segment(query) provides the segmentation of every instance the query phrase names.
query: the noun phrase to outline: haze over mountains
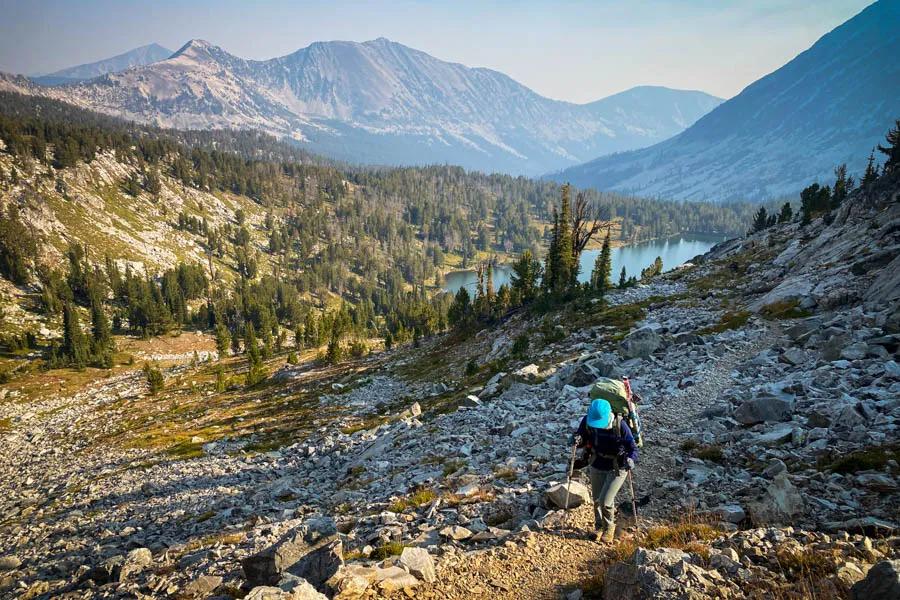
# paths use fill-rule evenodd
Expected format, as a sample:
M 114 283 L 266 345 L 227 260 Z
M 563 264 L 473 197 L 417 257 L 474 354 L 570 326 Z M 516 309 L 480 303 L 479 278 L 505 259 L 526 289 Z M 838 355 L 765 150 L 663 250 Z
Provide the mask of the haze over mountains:
M 850 173 L 860 175 L 871 149 L 883 140 L 884 133 L 900 115 L 900 1 L 883 0 L 872 5 L 816 42 L 812 47 L 776 71 L 754 83 L 675 137 L 648 148 L 604 157 L 551 176 L 555 179 L 580 185 L 676 199 L 717 200 L 736 198 L 758 199 L 795 193 L 813 181 L 832 182 L 834 165 L 847 162 Z
M 105 74 L 119 72 L 135 66 L 144 66 L 168 58 L 173 52 L 155 43 L 151 43 L 112 57 L 98 61 L 67 68 L 44 75 L 32 77 L 32 80 L 41 85 L 54 86 L 80 82 L 95 78 Z
M 702 92 L 642 86 L 584 105 L 547 99 L 499 72 L 442 61 L 420 51 L 382 38 L 366 42 L 318 42 L 284 57 L 261 61 L 244 60 L 206 41 L 192 40 L 166 60 L 51 90 L 18 85 L 21 92 L 45 94 L 106 113 L 174 128 L 255 128 L 297 140 L 317 152 L 345 160 L 383 164 L 451 163 L 474 169 L 534 175 L 576 164 L 600 155 L 647 146 L 680 132 L 722 101 Z

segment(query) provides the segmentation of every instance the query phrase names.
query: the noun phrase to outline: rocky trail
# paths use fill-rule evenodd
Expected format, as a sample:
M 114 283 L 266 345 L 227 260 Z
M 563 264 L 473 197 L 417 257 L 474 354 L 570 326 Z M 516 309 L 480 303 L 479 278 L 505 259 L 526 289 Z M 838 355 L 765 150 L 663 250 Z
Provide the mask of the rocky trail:
M 466 338 L 447 335 L 336 371 L 284 366 L 261 388 L 234 394 L 270 420 L 301 424 L 274 447 L 256 447 L 222 398 L 196 389 L 207 410 L 197 413 L 177 395 L 153 401 L 138 370 L 125 370 L 72 389 L 48 386 L 45 394 L 18 395 L 2 388 L 0 424 L 0 596 L 15 598 L 156 598 L 343 599 L 388 597 L 461 598 L 897 598 L 900 546 L 897 530 L 900 464 L 900 327 L 897 252 L 900 248 L 900 202 L 855 203 L 829 224 L 816 220 L 801 244 L 795 223 L 721 245 L 690 268 L 544 316 L 518 315 L 492 330 Z M 584 487 L 573 486 L 574 510 L 559 510 L 568 457 L 567 438 L 587 408 L 586 394 L 596 378 L 627 375 L 640 396 L 646 439 L 636 475 L 642 525 L 639 532 L 624 510 L 620 538 L 609 548 L 583 538 L 591 519 Z M 166 379 L 192 389 L 203 367 L 181 362 L 167 368 Z M 110 443 L 125 432 L 173 439 L 169 448 Z M 225 423 L 199 439 L 176 437 L 173 423 Z M 533 337 L 527 358 L 512 356 L 513 341 L 525 332 Z M 141 412 L 154 401 L 181 420 L 157 422 L 155 413 Z M 465 375 L 470 360 L 479 366 L 476 376 Z M 618 500 L 628 506 L 627 487 Z

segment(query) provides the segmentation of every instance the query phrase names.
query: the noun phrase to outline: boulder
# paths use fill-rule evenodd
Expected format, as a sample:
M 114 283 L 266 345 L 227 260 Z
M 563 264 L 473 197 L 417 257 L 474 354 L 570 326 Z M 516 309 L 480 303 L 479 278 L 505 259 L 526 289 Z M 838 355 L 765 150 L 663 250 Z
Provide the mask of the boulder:
M 712 513 L 720 519 L 729 523 L 739 523 L 746 518 L 746 511 L 739 505 L 724 505 L 713 509 Z
M 766 306 L 779 302 L 795 300 L 801 300 L 807 297 L 813 289 L 813 285 L 805 274 L 798 276 L 785 278 L 779 285 L 749 305 L 749 309 L 754 312 L 759 312 Z
M 793 402 L 784 398 L 780 398 L 769 394 L 763 394 L 754 398 L 744 401 L 735 411 L 733 416 L 735 420 L 744 425 L 751 425 L 768 421 L 776 422 L 789 420 L 793 411 Z
M 310 519 L 302 525 L 291 530 L 273 545 L 256 554 L 242 560 L 241 563 L 247 582 L 254 586 L 276 585 L 284 573 L 289 572 L 308 581 L 318 588 L 337 571 L 343 563 L 341 542 L 337 539 L 335 522 L 331 519 L 322 517 Z
M 435 565 L 428 551 L 423 548 L 405 547 L 401 554 L 398 563 L 409 571 L 413 575 L 417 578 L 428 583 L 433 583 L 436 579 Z
M 851 593 L 852 600 L 895 600 L 900 597 L 900 560 L 884 560 L 870 568 L 866 577 L 852 586 Z
M 864 294 L 865 300 L 876 303 L 885 303 L 900 298 L 900 255 L 897 255 L 886 267 L 882 269 L 869 288 Z
M 532 363 L 521 368 L 513 372 L 513 376 L 520 380 L 527 381 L 532 381 L 538 379 L 540 375 L 540 367 L 537 365 Z
M 620 344 L 620 352 L 626 358 L 648 358 L 661 344 L 661 339 L 658 333 L 652 327 L 643 327 L 632 332 L 625 337 Z
M 222 584 L 223 578 L 218 576 L 206 575 L 198 578 L 192 581 L 180 591 L 184 597 L 192 598 L 194 597 L 205 598 L 211 594 L 217 588 Z
M 794 518 L 803 513 L 805 506 L 803 497 L 796 487 L 791 483 L 786 472 L 782 472 L 775 476 L 773 480 L 765 489 L 761 495 L 748 505 L 750 516 L 756 526 L 771 524 L 790 524 Z
M 22 563 L 20 559 L 11 555 L 6 556 L 0 556 L 0 571 L 9 571 L 17 569 L 21 566 Z
M 666 575 L 660 574 L 651 567 L 634 565 L 627 562 L 616 562 L 607 569 L 604 579 L 603 597 L 619 600 L 644 600 L 652 598 L 666 598 L 673 597 L 680 587 L 676 581 Z
M 571 481 L 568 485 L 568 496 L 566 484 L 558 484 L 548 489 L 545 493 L 546 504 L 564 509 L 574 508 L 591 501 L 591 497 L 589 489 L 584 485 L 576 481 Z
M 564 383 L 576 388 L 584 387 L 593 384 L 600 376 L 599 372 L 592 366 L 585 361 L 574 366 L 569 375 L 563 379 Z

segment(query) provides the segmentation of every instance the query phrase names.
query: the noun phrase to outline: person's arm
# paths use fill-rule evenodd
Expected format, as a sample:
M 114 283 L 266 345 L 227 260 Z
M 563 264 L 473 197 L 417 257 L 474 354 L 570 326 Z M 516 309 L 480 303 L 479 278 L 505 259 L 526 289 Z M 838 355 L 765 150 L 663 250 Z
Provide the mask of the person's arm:
M 582 448 L 588 446 L 588 437 L 587 432 L 586 417 L 583 417 L 573 437 L 578 441 L 577 447 Z
M 637 446 L 635 440 L 631 431 L 627 424 L 623 421 L 621 424 L 622 430 L 622 441 L 625 457 L 626 459 L 630 459 L 633 463 L 637 461 L 638 455 Z

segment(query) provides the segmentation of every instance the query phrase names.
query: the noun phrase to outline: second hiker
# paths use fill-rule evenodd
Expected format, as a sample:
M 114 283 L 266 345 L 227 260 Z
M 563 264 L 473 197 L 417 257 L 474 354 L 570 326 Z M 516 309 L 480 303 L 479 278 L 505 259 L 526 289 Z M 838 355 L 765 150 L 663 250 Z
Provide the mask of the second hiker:
M 595 534 L 597 541 L 612 542 L 615 535 L 615 498 L 626 479 L 628 472 L 633 469 L 637 458 L 637 446 L 631 430 L 624 420 L 614 414 L 608 400 L 594 399 L 591 404 L 586 415 L 581 421 L 576 434 L 576 445 L 581 448 L 588 448 L 590 452 L 588 471 L 591 484 L 591 492 L 594 508 Z

